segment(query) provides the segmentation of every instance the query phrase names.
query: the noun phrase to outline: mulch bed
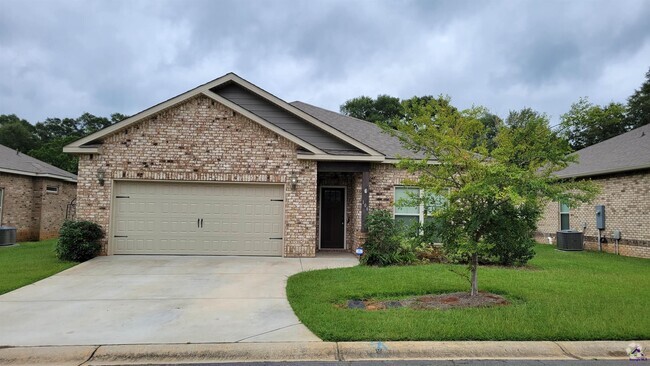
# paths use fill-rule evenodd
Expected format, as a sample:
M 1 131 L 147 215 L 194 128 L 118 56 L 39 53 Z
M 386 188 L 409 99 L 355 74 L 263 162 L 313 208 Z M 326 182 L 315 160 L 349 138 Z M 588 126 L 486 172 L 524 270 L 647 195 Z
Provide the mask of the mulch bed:
M 491 293 L 481 292 L 476 296 L 472 296 L 467 292 L 452 293 L 435 295 L 425 295 L 399 300 L 348 300 L 346 307 L 350 309 L 361 309 L 371 311 L 395 308 L 407 308 L 424 310 L 431 309 L 444 310 L 458 308 L 473 308 L 482 307 L 505 306 L 510 304 L 504 297 Z

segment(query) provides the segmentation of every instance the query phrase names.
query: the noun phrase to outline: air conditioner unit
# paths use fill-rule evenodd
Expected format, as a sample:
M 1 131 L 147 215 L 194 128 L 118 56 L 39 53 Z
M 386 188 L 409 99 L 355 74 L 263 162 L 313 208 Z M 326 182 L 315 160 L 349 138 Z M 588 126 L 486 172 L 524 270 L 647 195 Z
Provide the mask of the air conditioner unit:
M 565 251 L 583 251 L 583 233 L 578 231 L 570 230 L 563 230 L 556 233 L 557 243 L 557 249 Z

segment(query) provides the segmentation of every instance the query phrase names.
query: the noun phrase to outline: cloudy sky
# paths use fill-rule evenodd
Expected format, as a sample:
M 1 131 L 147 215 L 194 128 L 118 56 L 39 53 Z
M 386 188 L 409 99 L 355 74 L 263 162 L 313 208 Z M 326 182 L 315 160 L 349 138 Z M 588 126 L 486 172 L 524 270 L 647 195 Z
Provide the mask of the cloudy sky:
M 49 117 L 76 117 L 85 112 L 106 116 L 114 112 L 132 114 L 231 71 L 285 100 L 298 100 L 335 110 L 346 100 L 361 95 L 387 94 L 404 98 L 419 95 L 449 94 L 456 106 L 482 105 L 502 116 L 512 109 L 530 107 L 549 114 L 554 124 L 580 96 L 588 96 L 593 103 L 623 102 L 641 84 L 650 65 L 650 0 L 590 1 L 319 1 L 315 0 L 295 1 L 160 1 L 62 1 L 0 0 L 0 114 L 14 113 L 34 123 Z

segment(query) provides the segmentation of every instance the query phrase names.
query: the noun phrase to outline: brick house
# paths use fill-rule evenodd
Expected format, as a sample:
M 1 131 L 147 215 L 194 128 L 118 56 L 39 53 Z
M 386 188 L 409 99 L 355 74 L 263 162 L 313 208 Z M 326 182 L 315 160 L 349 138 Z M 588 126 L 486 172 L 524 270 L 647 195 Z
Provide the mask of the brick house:
M 599 250 L 598 241 L 598 231 L 596 227 L 595 205 L 605 205 L 606 228 L 601 232 L 602 250 L 608 252 L 616 252 L 616 241 L 612 238 L 614 229 L 620 231 L 619 251 L 620 255 L 650 258 L 650 124 L 649 124 L 578 151 L 579 161 L 557 173 L 562 178 L 590 179 L 600 185 L 601 193 L 593 202 L 575 207 L 571 207 L 555 202 L 548 202 L 542 219 L 538 225 L 537 239 L 541 242 L 548 242 L 548 236 L 555 242 L 555 234 L 557 230 L 574 229 L 584 232 L 585 248 L 589 250 Z
M 123 121 L 66 146 L 63 151 L 80 156 L 77 217 L 99 223 L 108 234 L 103 246 L 103 254 L 151 254 L 313 256 L 320 250 L 352 250 L 363 243 L 366 216 L 370 209 L 391 209 L 399 220 L 422 220 L 422 210 L 417 207 L 394 210 L 393 202 L 411 188 L 401 186 L 408 174 L 395 168 L 398 156 L 418 157 L 404 148 L 397 139 L 385 133 L 376 125 L 300 102 L 288 103 L 231 73 L 143 111 Z
M 76 197 L 76 176 L 73 174 L 21 153 L 0 144 L 0 225 L 17 227 L 16 236 L 17 241 L 34 241 L 57 237 L 61 225 L 65 219 L 69 206 Z

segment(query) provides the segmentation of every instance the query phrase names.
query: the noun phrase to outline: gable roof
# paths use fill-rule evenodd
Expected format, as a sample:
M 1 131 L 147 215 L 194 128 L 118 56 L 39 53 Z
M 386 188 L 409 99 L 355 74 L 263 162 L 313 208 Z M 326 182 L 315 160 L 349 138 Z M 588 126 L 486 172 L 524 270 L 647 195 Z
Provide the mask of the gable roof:
M 203 95 L 214 100 L 295 143 L 305 150 L 305 153 L 299 153 L 297 158 L 319 160 L 346 160 L 383 161 L 385 158 L 383 154 L 369 146 L 351 137 L 243 79 L 233 73 L 230 73 L 177 96 L 143 111 L 133 116 L 74 142 L 64 147 L 63 151 L 70 153 L 99 153 L 99 147 L 103 138 L 122 130 L 140 121 L 161 111 L 172 107 L 198 95 Z M 277 120 L 273 120 L 270 116 L 262 117 L 264 111 L 251 107 L 248 102 L 251 96 L 257 100 L 261 100 L 266 108 L 274 108 L 275 112 L 283 111 L 284 115 L 299 119 L 310 133 L 306 134 L 299 132 L 300 128 L 290 128 Z M 226 92 L 226 86 L 234 84 L 241 88 L 247 93 L 249 98 L 237 98 Z M 293 127 L 299 126 L 294 123 Z
M 650 124 L 641 127 L 580 150 L 575 153 L 578 155 L 578 162 L 570 164 L 568 167 L 556 173 L 557 176 L 562 178 L 591 176 L 636 170 L 650 168 Z
M 420 159 L 425 157 L 423 154 L 416 153 L 404 147 L 399 139 L 385 132 L 376 124 L 315 106 L 299 101 L 291 102 L 291 104 L 327 124 L 348 135 L 365 143 L 374 149 L 378 150 L 389 159 L 408 158 Z
M 3 145 L 0 145 L 0 172 L 13 174 L 52 178 L 72 182 L 77 182 L 77 176 L 71 173 L 56 167 L 32 157 L 19 152 Z

